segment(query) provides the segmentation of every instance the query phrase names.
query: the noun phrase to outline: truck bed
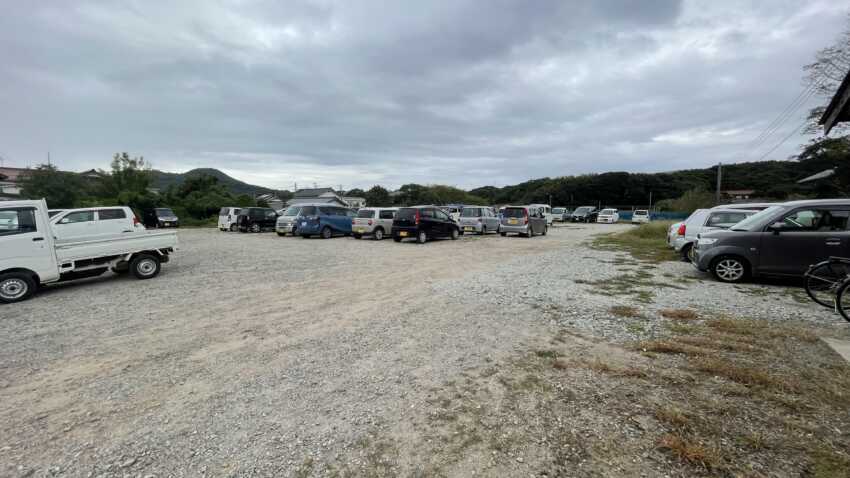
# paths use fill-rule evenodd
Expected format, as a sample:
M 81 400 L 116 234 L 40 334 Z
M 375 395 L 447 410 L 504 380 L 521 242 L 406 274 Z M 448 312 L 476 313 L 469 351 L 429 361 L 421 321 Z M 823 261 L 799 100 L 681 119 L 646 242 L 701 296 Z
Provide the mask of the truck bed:
M 72 261 L 102 257 L 132 254 L 143 251 L 173 248 L 177 249 L 178 243 L 177 230 L 169 231 L 144 231 L 124 234 L 88 240 L 56 241 L 55 246 L 57 259 L 60 264 Z

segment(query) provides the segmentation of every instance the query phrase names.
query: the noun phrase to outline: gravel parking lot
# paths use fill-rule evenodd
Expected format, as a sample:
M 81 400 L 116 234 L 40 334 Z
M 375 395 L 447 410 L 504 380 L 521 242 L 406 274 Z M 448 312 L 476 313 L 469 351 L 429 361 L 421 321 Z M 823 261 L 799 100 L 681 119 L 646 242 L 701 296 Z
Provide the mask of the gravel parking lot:
M 497 364 L 520 363 L 517 358 L 558 336 L 561 353 L 576 359 L 607 357 L 616 363 L 647 359 L 629 354 L 621 345 L 663 334 L 669 321 L 658 315 L 667 308 L 690 308 L 702 313 L 737 314 L 789 323 L 803 321 L 843 335 L 841 318 L 800 298 L 800 290 L 769 284 L 731 286 L 708 281 L 685 263 L 642 264 L 621 253 L 592 249 L 586 245 L 594 234 L 622 230 L 628 225 L 565 225 L 536 238 L 467 236 L 420 245 L 369 240 L 280 238 L 273 234 L 236 234 L 204 229 L 180 230 L 180 249 L 158 278 L 149 281 L 113 276 L 51 287 L 29 301 L 0 308 L 0 476 L 321 476 L 468 475 L 476 470 L 492 476 L 540 474 L 552 457 L 521 444 L 490 449 L 473 440 L 463 449 L 436 447 L 463 432 L 435 419 L 446 393 L 475 394 L 493 388 L 472 380 Z M 573 463 L 576 475 L 654 475 L 670 465 L 647 447 L 621 460 L 593 462 L 593 453 Z M 642 319 L 628 324 L 611 313 L 611 305 L 634 306 Z M 575 391 L 594 386 L 591 376 L 572 376 Z M 611 426 L 600 417 L 576 417 L 585 427 Z

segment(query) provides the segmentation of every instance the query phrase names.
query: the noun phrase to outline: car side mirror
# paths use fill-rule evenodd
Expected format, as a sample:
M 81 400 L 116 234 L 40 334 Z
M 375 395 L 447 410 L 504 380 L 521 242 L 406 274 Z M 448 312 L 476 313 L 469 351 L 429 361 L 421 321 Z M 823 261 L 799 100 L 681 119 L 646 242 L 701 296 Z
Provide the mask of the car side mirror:
M 778 221 L 773 223 L 767 228 L 775 234 L 778 234 L 780 231 L 785 229 L 786 227 L 785 223 L 781 221 Z
M 67 224 L 69 222 L 68 218 L 64 218 L 59 221 L 60 224 Z

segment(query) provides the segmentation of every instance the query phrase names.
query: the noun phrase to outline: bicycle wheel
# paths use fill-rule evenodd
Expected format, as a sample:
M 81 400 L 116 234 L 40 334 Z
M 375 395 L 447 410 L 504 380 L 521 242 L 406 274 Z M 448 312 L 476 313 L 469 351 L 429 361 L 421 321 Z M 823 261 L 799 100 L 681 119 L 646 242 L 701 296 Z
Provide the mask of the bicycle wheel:
M 848 292 L 848 288 L 850 288 L 850 279 L 849 279 L 842 282 L 836 295 L 835 307 L 842 317 L 850 323 L 850 292 Z
M 812 300 L 820 305 L 830 308 L 835 308 L 836 293 L 844 280 L 850 277 L 850 265 L 844 263 L 825 261 L 811 266 L 804 276 L 805 290 Z

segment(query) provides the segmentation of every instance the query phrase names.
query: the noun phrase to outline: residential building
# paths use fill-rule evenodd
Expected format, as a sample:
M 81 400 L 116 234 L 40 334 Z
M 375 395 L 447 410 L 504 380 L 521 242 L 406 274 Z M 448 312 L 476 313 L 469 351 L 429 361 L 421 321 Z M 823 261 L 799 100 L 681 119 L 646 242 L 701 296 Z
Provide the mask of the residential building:
M 23 168 L 0 167 L 0 200 L 5 200 L 18 199 L 21 192 L 21 183 L 28 170 Z
M 312 189 L 300 189 L 295 192 L 293 198 L 287 201 L 286 205 L 289 206 L 300 204 L 313 203 L 323 203 L 339 205 L 345 207 L 350 207 L 350 205 L 331 188 L 314 188 Z
M 350 208 L 357 209 L 361 208 L 366 207 L 366 199 L 362 197 L 352 196 L 345 196 L 341 198 L 348 204 Z

